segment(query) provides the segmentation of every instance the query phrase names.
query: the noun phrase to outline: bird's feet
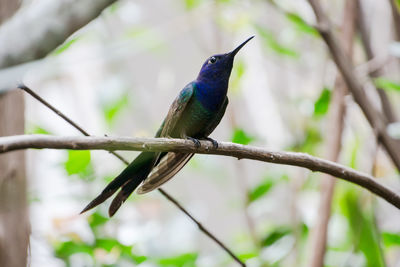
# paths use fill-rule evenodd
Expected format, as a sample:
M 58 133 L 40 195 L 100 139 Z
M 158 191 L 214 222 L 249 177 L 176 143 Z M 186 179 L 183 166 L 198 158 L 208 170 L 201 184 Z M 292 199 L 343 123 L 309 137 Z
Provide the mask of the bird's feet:
M 204 140 L 207 140 L 211 142 L 213 146 L 213 148 L 217 149 L 218 147 L 218 142 L 215 140 L 209 137 L 205 137 Z
M 197 149 L 200 148 L 201 145 L 199 140 L 195 138 L 191 137 L 186 137 L 186 139 L 191 140 L 194 144 Z

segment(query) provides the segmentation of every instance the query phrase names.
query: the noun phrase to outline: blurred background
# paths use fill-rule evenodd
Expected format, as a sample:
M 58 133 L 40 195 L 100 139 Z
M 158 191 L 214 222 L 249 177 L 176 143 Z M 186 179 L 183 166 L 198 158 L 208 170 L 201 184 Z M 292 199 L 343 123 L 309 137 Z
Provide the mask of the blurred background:
M 228 94 L 230 102 L 225 116 L 211 137 L 217 140 L 253 145 L 273 150 L 298 151 L 324 158 L 331 158 L 329 138 L 337 128 L 341 134 L 338 162 L 361 171 L 371 174 L 394 190 L 400 191 L 400 175 L 382 148 L 377 144 L 375 135 L 359 107 L 348 93 L 338 102 L 333 102 L 337 81 L 338 71 L 321 37 L 311 25 L 315 25 L 315 16 L 308 2 L 303 0 L 163 0 L 132 1 L 120 0 L 106 8 L 100 16 L 76 32 L 45 58 L 28 68 L 23 77 L 23 82 L 93 135 L 144 137 L 153 136 L 178 93 L 187 83 L 195 79 L 205 59 L 214 54 L 228 52 L 251 35 L 257 36 L 236 56 Z M 28 150 L 27 155 L 27 172 L 29 211 L 31 230 L 28 262 L 31 267 L 44 266 L 237 266 L 230 256 L 199 230 L 196 225 L 157 191 L 144 195 L 133 194 L 113 218 L 107 218 L 108 202 L 81 216 L 79 211 L 91 200 L 124 168 L 124 164 L 105 151 Z M 211 155 L 197 155 L 163 188 L 175 197 L 208 229 L 220 239 L 249 266 L 311 266 L 317 236 L 313 232 L 322 214 L 319 207 L 326 188 L 320 184 L 330 178 L 299 168 Z M 343 181 L 336 181 L 333 199 L 323 266 L 400 266 L 400 212 L 391 205 L 356 186 Z M 383 109 L 374 85 L 383 89 L 389 100 L 395 116 L 400 117 L 399 36 L 393 18 L 396 1 L 382 0 L 362 0 L 356 11 L 365 18 L 368 41 L 375 56 L 370 59 L 365 50 L 365 43 L 357 27 L 351 39 L 355 70 L 373 104 Z M 31 97 L 26 94 L 25 129 L 26 134 L 81 135 L 77 131 Z M 333 29 L 338 38 L 342 33 L 346 3 L 354 0 L 321 1 L 333 24 Z M 343 125 L 337 125 L 329 118 L 335 104 L 344 107 Z M 394 121 L 387 129 L 393 137 L 400 138 L 400 125 Z M 42 5 L 41 1 L 23 1 L 22 9 Z M 138 152 L 121 152 L 130 161 Z M 379 75 L 368 77 L 374 71 L 379 71 Z

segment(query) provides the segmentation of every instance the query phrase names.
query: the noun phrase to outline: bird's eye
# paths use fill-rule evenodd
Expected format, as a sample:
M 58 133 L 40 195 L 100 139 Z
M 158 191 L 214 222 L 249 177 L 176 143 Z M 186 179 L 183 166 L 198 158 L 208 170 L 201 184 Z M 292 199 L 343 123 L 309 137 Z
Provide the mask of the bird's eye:
M 210 58 L 208 62 L 210 64 L 214 64 L 217 60 L 217 58 L 213 56 L 213 57 Z

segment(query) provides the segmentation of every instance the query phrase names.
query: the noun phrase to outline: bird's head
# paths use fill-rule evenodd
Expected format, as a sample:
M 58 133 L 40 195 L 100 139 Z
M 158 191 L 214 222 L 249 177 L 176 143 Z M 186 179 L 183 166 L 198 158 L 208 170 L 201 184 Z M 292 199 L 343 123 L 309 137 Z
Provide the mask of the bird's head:
M 254 36 L 252 36 L 242 43 L 236 48 L 232 51 L 228 53 L 214 55 L 208 58 L 203 65 L 198 76 L 197 80 L 216 81 L 224 80 L 228 80 L 230 76 L 233 64 L 234 58 L 238 52 L 247 42 L 251 40 Z

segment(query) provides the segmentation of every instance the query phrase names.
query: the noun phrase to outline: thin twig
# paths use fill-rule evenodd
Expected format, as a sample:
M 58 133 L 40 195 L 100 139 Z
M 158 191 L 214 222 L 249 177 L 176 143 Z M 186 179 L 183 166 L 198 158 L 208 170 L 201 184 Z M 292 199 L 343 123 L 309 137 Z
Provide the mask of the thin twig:
M 372 47 L 372 41 L 370 37 L 369 27 L 366 20 L 363 10 L 362 1 L 360 0 L 354 1 L 357 5 L 357 12 L 358 10 L 357 18 L 358 26 L 361 38 L 362 43 L 368 60 L 372 60 L 376 57 Z M 388 122 L 391 123 L 397 121 L 396 117 L 388 97 L 385 91 L 381 88 L 376 88 L 380 99 L 383 114 L 384 114 Z M 383 75 L 384 72 L 382 68 L 380 68 L 368 74 L 372 79 Z
M 195 218 L 175 199 L 171 195 L 161 188 L 157 190 L 165 197 L 170 201 L 180 210 L 186 214 L 198 227 L 200 231 L 201 231 L 210 238 L 214 241 L 226 252 L 241 266 L 246 266 L 244 262 L 243 262 L 225 245 L 208 230 Z M 53 106 L 25 85 L 19 85 L 18 88 L 22 89 L 51 110 L 79 131 L 84 135 L 88 137 L 90 134 L 60 111 Z M 117 153 L 111 150 L 109 152 L 119 159 L 127 165 L 130 162 Z
M 159 189 L 158 189 L 164 196 L 174 204 L 184 213 L 194 222 L 195 222 L 199 229 L 200 230 L 210 238 L 213 240 L 222 248 L 236 261 L 242 266 L 246 266 L 238 257 L 219 240 L 212 234 L 199 222 L 185 209 L 183 208 L 179 202 L 178 202 L 168 194 L 161 188 Z
M 105 150 L 109 151 L 120 150 L 138 151 L 161 152 L 174 152 L 208 154 L 221 155 L 233 157 L 240 159 L 248 159 L 279 164 L 296 166 L 306 168 L 312 171 L 316 171 L 329 174 L 333 176 L 361 186 L 384 199 L 395 206 L 400 209 L 400 196 L 391 189 L 379 182 L 372 176 L 337 163 L 309 155 L 305 153 L 292 152 L 270 151 L 264 148 L 247 145 L 243 145 L 226 142 L 219 142 L 218 148 L 213 147 L 211 141 L 200 141 L 201 146 L 197 148 L 194 143 L 189 140 L 164 138 L 139 138 L 117 137 L 87 137 L 65 136 L 64 137 L 44 135 L 14 135 L 16 136 L 0 137 L 0 153 L 23 149 L 34 148 L 41 149 L 45 148 L 60 149 L 87 150 Z
M 354 72 L 353 67 L 349 59 L 345 54 L 342 46 L 338 43 L 337 39 L 334 35 L 330 26 L 331 24 L 328 18 L 324 12 L 318 0 L 308 0 L 316 16 L 318 25 L 316 28 L 319 32 L 329 49 L 332 57 L 343 77 L 349 90 L 352 94 L 354 99 L 360 107 L 371 126 L 375 132 L 379 140 L 392 160 L 397 169 L 400 171 L 400 146 L 399 141 L 391 138 L 387 132 L 386 129 L 388 123 L 383 114 L 378 110 L 374 106 L 368 98 L 364 90 L 360 81 Z

